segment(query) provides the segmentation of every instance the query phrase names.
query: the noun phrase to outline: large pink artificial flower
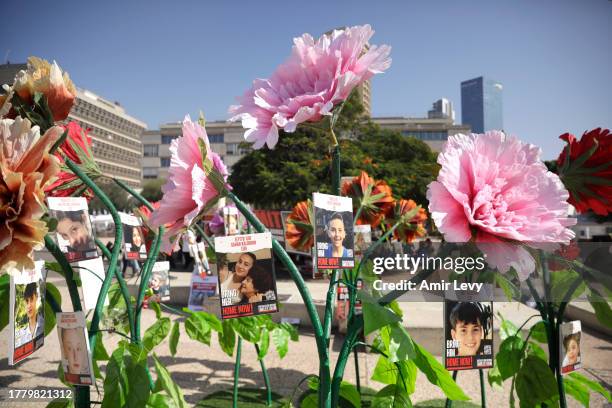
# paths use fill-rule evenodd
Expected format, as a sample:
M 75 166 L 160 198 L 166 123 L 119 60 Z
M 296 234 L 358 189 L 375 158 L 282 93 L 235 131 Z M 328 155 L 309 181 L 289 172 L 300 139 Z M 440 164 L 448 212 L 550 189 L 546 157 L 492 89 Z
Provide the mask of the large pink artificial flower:
M 182 136 L 173 140 L 170 148 L 171 160 L 168 178 L 162 189 L 163 195 L 159 208 L 154 211 L 149 220 L 152 227 L 156 228 L 164 224 L 168 228 L 164 236 L 163 248 L 164 252 L 170 253 L 174 246 L 172 242 L 178 242 L 177 236 L 193 223 L 196 218 L 212 208 L 224 192 L 231 188 L 226 183 L 228 172 L 226 167 L 219 155 L 211 151 L 208 138 L 204 127 L 191 121 L 190 117 L 186 116 L 183 122 Z
M 391 63 L 389 46 L 369 46 L 368 42 L 374 32 L 368 24 L 334 31 L 315 40 L 309 33 L 295 39 L 291 56 L 279 66 L 269 79 L 256 79 L 251 89 L 238 99 L 239 105 L 230 106 L 231 120 L 242 120 L 246 140 L 253 143 L 256 150 L 266 145 L 272 149 L 277 143 L 279 129 L 294 133 L 298 124 L 308 121 L 316 122 L 326 115 L 330 115 L 333 107 L 346 99 L 354 88 L 374 75 L 385 71 Z
M 558 176 L 548 171 L 540 159 L 540 149 L 499 131 L 491 131 L 484 134 L 456 135 L 449 137 L 444 149 L 438 156 L 438 163 L 442 166 L 437 179 L 428 186 L 427 196 L 433 220 L 449 242 L 466 242 L 473 240 L 486 255 L 488 264 L 505 273 L 513 266 L 523 281 L 535 270 L 535 262 L 525 247 L 542 248 L 551 248 L 560 243 L 568 244 L 575 234 L 566 227 L 575 224 L 576 220 L 567 217 L 569 208 L 567 201 L 569 195 Z

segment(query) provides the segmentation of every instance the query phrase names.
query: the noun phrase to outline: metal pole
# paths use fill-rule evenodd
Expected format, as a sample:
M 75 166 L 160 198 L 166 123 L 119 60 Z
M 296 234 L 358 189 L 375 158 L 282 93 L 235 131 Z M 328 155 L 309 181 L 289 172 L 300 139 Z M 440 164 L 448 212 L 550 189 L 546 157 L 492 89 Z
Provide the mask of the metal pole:
M 234 371 L 233 399 L 233 408 L 238 408 L 238 390 L 239 380 L 240 366 L 241 356 L 242 338 L 238 335 L 238 339 L 236 351 L 236 357 Z
M 452 407 L 452 403 L 453 401 L 448 398 L 446 399 L 445 408 L 450 408 Z M 452 377 L 455 382 L 458 374 L 458 371 L 453 371 Z

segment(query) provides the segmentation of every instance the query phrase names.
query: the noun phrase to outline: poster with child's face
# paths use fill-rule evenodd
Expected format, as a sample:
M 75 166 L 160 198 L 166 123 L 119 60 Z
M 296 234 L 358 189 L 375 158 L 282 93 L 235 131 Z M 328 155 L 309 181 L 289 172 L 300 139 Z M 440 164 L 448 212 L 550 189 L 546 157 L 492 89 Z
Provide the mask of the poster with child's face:
M 121 222 L 122 222 L 124 242 L 124 249 L 126 258 L 132 260 L 143 260 L 147 259 L 147 254 L 145 241 L 141 226 L 140 220 L 135 216 L 123 213 L 120 213 Z
M 34 269 L 10 275 L 9 316 L 9 354 L 8 359 L 9 365 L 13 365 L 29 356 L 44 344 L 44 334 L 45 318 L 44 314 L 45 296 L 45 283 L 46 271 L 44 267 L 44 261 L 36 261 Z
M 49 197 L 47 200 L 49 208 L 49 213 L 51 217 L 57 219 L 56 234 L 56 240 L 59 247 L 69 262 L 91 259 L 98 257 L 98 253 L 89 216 L 87 200 L 83 197 Z
M 220 293 L 221 315 L 223 319 L 278 312 L 276 284 L 273 266 L 271 233 L 238 235 L 215 238 L 215 246 Z
M 368 248 L 371 244 L 371 226 L 368 224 L 364 225 L 355 225 L 354 228 L 355 242 L 354 240 L 355 255 L 355 259 L 359 261 L 362 259 L 363 254 Z
M 82 312 L 57 313 L 57 326 L 62 358 L 62 364 L 65 380 L 71 384 L 80 385 L 90 385 L 94 383 L 93 369 L 84 313 Z
M 147 298 L 147 301 L 153 301 L 158 302 L 170 300 L 170 279 L 169 274 L 170 266 L 168 261 L 163 261 L 161 262 L 156 262 L 152 268 L 151 275 L 149 280 L 148 287 L 152 290 L 153 294 Z
M 445 337 L 444 358 L 445 366 L 449 371 L 460 370 L 489 368 L 493 366 L 493 302 L 460 302 L 446 300 L 444 304 L 445 330 Z
M 222 212 L 223 210 L 224 231 L 224 235 L 228 236 L 240 234 L 241 233 L 239 212 L 237 208 L 233 206 L 224 206 Z
M 348 197 L 344 197 L 318 193 L 313 193 L 313 202 L 315 222 L 315 244 L 317 264 L 317 269 L 331 269 L 354 268 L 354 263 L 353 242 L 354 238 L 353 233 L 353 222 L 352 199 Z
M 582 368 L 580 347 L 581 329 L 581 321 L 572 321 L 560 325 L 559 348 L 560 352 L 561 370 L 561 374 L 567 374 Z

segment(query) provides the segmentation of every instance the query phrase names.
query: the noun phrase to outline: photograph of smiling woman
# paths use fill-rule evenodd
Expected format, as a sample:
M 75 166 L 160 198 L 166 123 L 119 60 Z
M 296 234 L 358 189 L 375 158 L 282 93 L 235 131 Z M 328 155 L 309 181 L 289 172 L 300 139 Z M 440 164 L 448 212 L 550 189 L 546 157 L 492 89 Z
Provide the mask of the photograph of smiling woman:
M 99 257 L 88 212 L 88 207 L 86 199 L 82 197 L 75 197 L 53 198 L 49 197 L 48 202 L 50 216 L 57 220 L 56 232 L 55 236 L 59 247 L 66 257 L 71 262 L 91 259 Z

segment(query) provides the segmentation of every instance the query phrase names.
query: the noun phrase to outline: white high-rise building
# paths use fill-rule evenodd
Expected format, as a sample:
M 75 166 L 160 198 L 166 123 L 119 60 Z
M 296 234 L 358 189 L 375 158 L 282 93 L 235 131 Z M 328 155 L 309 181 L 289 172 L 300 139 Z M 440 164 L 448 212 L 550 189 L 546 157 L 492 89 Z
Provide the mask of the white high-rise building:
M 446 119 L 451 118 L 454 124 L 455 118 L 455 113 L 453 109 L 452 102 L 445 98 L 441 98 L 433 103 L 432 110 L 428 111 L 428 118 L 433 119 Z

